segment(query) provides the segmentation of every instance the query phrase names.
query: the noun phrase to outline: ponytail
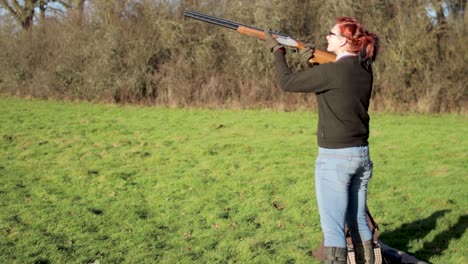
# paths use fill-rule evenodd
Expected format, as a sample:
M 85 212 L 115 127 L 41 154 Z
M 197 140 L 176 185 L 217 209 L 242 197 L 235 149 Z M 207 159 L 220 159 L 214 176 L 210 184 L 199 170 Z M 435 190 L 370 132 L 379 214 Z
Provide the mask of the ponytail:
M 358 52 L 362 61 L 369 63 L 376 59 L 379 47 L 379 40 L 378 36 L 374 33 L 369 32 L 363 28 L 361 24 L 355 19 L 350 17 L 340 17 L 337 21 L 342 36 L 345 37 L 350 45 L 350 52 Z

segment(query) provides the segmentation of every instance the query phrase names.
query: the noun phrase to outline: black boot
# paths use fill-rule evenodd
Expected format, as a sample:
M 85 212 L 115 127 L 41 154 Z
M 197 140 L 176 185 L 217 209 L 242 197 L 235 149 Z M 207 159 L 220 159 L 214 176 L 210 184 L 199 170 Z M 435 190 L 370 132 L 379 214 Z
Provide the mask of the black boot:
M 326 247 L 325 246 L 324 251 L 325 258 L 323 263 L 326 264 L 346 264 L 347 262 L 347 249 L 345 248 L 330 247 Z
M 374 241 L 371 240 L 367 241 L 362 244 L 354 244 L 354 250 L 356 261 L 357 264 L 374 264 L 375 262 L 375 258 L 374 251 L 373 242 Z

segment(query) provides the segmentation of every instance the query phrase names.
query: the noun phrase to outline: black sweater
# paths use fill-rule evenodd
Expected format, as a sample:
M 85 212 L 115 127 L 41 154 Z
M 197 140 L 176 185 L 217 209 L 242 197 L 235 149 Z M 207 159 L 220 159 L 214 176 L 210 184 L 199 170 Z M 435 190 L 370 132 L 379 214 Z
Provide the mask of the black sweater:
M 337 62 L 318 65 L 298 72 L 292 72 L 285 61 L 284 53 L 280 51 L 274 52 L 275 60 L 276 75 L 280 86 L 284 91 L 293 92 L 312 92 L 317 95 L 319 119 L 318 124 L 317 139 L 319 147 L 328 148 L 343 148 L 368 145 L 369 129 L 369 120 L 368 110 L 371 94 L 373 81 L 372 70 L 361 65 L 357 56 L 350 56 L 341 58 Z

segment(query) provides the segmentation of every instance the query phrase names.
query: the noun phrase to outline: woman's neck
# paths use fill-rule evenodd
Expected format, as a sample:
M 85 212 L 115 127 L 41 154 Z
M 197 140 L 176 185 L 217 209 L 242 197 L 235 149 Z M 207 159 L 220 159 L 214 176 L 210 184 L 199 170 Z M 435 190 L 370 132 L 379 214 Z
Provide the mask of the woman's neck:
M 336 61 L 344 57 L 353 56 L 357 56 L 357 54 L 352 52 L 346 51 L 344 51 L 342 52 L 338 54 L 337 53 Z

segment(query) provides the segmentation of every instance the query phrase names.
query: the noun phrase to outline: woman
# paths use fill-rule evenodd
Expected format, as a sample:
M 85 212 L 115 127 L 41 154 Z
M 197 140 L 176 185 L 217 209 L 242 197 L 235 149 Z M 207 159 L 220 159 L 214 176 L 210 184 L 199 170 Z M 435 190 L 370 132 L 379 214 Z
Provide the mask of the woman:
M 354 246 L 357 263 L 374 263 L 372 236 L 366 220 L 366 212 L 367 186 L 372 174 L 373 165 L 369 155 L 368 139 L 369 135 L 369 120 L 368 110 L 373 83 L 372 64 L 376 57 L 378 48 L 378 36 L 364 29 L 358 21 L 349 17 L 340 17 L 326 37 L 328 42 L 327 50 L 336 54 L 336 62 L 317 65 L 298 72 L 292 72 L 285 61 L 285 49 L 266 31 L 267 45 L 274 54 L 277 80 L 284 91 L 293 92 L 311 92 L 317 95 L 319 117 L 317 139 L 319 148 L 315 168 L 315 185 L 321 225 L 324 235 L 325 257 L 324 263 L 347 263 L 347 253 L 344 229 L 345 223 L 349 227 Z M 312 55 L 312 50 L 305 54 L 307 61 Z

